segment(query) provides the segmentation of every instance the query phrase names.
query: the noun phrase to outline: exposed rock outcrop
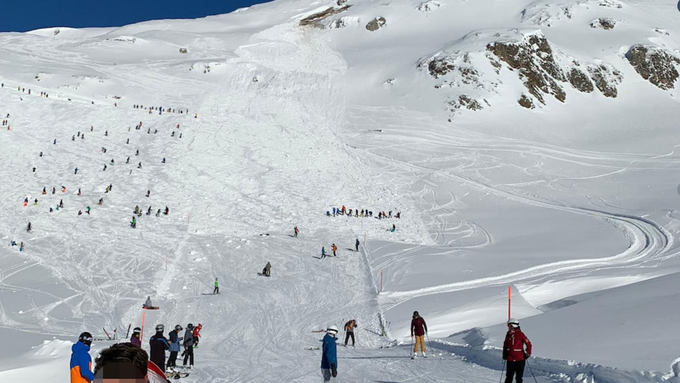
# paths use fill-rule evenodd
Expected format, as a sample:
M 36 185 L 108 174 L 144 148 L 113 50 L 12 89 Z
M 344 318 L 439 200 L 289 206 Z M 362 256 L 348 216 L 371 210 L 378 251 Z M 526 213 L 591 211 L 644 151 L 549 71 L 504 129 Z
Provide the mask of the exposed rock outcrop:
M 573 87 L 581 92 L 588 93 L 593 92 L 594 88 L 593 84 L 587 74 L 582 71 L 576 67 L 572 67 L 568 73 L 567 78 Z
M 367 30 L 372 31 L 376 31 L 386 25 L 386 19 L 383 17 L 377 17 L 367 23 L 366 28 Z
M 609 18 L 599 18 L 592 21 L 591 20 L 590 26 L 591 28 L 598 29 L 609 30 L 613 29 L 616 25 L 616 20 Z
M 523 93 L 519 100 L 518 101 L 519 105 L 520 105 L 525 108 L 530 109 L 534 109 L 535 107 L 531 98 L 524 94 Z
M 661 89 L 666 90 L 673 89 L 677 80 L 679 75 L 675 66 L 680 64 L 680 59 L 670 54 L 666 51 L 660 48 L 644 46 L 639 44 L 631 47 L 625 55 L 626 58 L 640 76 Z
M 622 81 L 623 77 L 621 73 L 616 68 L 602 64 L 597 65 L 592 65 L 588 66 L 588 71 L 597 88 L 605 97 L 616 98 L 618 94 L 616 86 Z
M 299 24 L 301 26 L 313 26 L 319 28 L 324 28 L 322 21 L 331 16 L 341 13 L 345 11 L 351 7 L 351 5 L 344 5 L 339 8 L 331 7 L 321 12 L 316 13 L 302 19 Z M 338 1 L 339 6 L 341 1 Z
M 560 67 L 556 62 L 550 45 L 545 37 L 541 34 L 532 34 L 525 37 L 521 42 L 494 42 L 487 45 L 487 49 L 511 68 L 519 71 L 520 76 L 531 95 L 545 105 L 544 94 L 550 94 L 563 103 L 567 95 L 557 81 L 566 82 L 566 78 Z
M 419 11 L 423 12 L 427 12 L 435 10 L 441 7 L 441 3 L 439 1 L 433 0 L 428 0 L 430 1 L 425 1 L 420 4 L 417 8 Z
M 457 100 L 448 101 L 451 106 L 455 109 L 465 108 L 469 110 L 480 110 L 484 108 L 479 101 L 465 94 L 461 94 Z

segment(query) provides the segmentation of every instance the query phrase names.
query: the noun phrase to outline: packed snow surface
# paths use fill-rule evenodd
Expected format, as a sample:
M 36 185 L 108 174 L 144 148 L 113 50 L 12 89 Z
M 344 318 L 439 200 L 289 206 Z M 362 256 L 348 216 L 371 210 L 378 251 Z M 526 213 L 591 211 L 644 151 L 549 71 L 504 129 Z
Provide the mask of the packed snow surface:
M 339 347 L 338 382 L 495 382 L 502 373 L 501 352 L 510 291 L 513 311 L 535 348 L 524 378 L 544 382 L 624 383 L 680 382 L 680 247 L 680 179 L 677 86 L 662 90 L 636 72 L 625 55 L 637 43 L 680 56 L 678 8 L 671 0 L 363 1 L 280 0 L 200 20 L 153 21 L 117 28 L 50 28 L 22 34 L 0 34 L 0 117 L 8 122 L 0 127 L 0 202 L 4 217 L 0 222 L 0 306 L 0 381 L 69 382 L 70 347 L 82 330 L 96 335 L 91 355 L 113 343 L 103 330 L 123 341 L 129 328 L 144 325 L 144 348 L 155 324 L 203 324 L 195 367 L 187 382 L 320 382 L 320 330 L 357 319 L 357 347 Z M 564 81 L 565 101 L 550 96 L 528 109 L 517 104 L 530 74 L 491 61 L 488 43 L 518 43 L 532 36 L 546 37 L 558 66 L 605 69 L 618 97 L 605 96 L 602 91 L 580 92 Z M 429 358 L 411 360 L 410 319 L 416 309 L 428 323 Z M 459 109 L 460 91 L 480 102 L 481 110 Z M 428 73 L 432 59 L 461 75 Z M 142 314 L 141 305 L 149 295 L 160 310 Z M 273 265 L 271 278 L 257 275 L 268 261 Z M 135 229 L 129 225 L 136 205 L 142 210 Z M 336 243 L 338 256 L 320 259 L 322 246 L 329 254 Z M 331 214 L 343 205 L 353 216 Z M 214 278 L 220 281 L 220 295 L 212 295 Z M 372 217 L 354 216 L 356 210 L 373 212 Z M 671 80 L 674 60 L 665 67 Z

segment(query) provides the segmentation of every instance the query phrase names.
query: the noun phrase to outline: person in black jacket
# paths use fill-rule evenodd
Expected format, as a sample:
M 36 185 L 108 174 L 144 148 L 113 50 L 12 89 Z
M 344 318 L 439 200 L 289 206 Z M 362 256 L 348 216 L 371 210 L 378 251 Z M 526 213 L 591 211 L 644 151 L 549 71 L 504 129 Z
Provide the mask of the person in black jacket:
M 194 362 L 194 358 L 193 347 L 195 342 L 193 336 L 193 331 L 194 327 L 193 324 L 189 323 L 186 329 L 183 341 L 184 349 L 183 355 L 184 357 L 183 362 L 183 366 L 187 365 L 188 360 L 190 364 L 189 368 L 193 368 Z
M 150 344 L 150 360 L 154 363 L 165 373 L 165 351 L 169 349 L 169 345 L 168 340 L 163 335 L 164 325 L 160 324 L 156 326 L 156 334 L 150 338 L 149 342 Z

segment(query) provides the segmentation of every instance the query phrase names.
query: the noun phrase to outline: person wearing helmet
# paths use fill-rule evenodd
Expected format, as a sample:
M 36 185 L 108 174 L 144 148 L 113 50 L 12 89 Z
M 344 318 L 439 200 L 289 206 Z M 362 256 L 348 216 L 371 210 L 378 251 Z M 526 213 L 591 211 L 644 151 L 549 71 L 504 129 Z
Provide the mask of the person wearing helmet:
M 92 368 L 92 360 L 89 354 L 90 347 L 93 339 L 92 335 L 88 332 L 84 332 L 80 334 L 78 341 L 72 347 L 72 353 L 70 361 L 70 371 L 71 383 L 91 383 L 94 379 L 94 375 L 91 370 Z
M 324 383 L 328 383 L 330 382 L 335 383 L 337 375 L 337 360 L 336 337 L 339 329 L 334 325 L 329 325 L 322 342 L 322 353 L 321 368 Z
M 164 337 L 163 333 L 164 331 L 164 325 L 158 324 L 156 327 L 156 333 L 151 337 L 149 341 L 150 349 L 150 361 L 157 365 L 165 373 L 165 351 L 169 349 L 168 339 Z
M 133 333 L 130 339 L 130 343 L 131 343 L 136 346 L 141 348 L 141 329 L 140 327 L 136 327 L 133 329 Z
M 186 366 L 189 361 L 189 369 L 193 368 L 194 362 L 194 357 L 193 348 L 194 344 L 193 331 L 194 327 L 193 324 L 189 323 L 186 329 L 183 340 L 184 347 L 183 358 L 184 356 L 183 362 L 183 366 L 187 367 Z
M 532 350 L 532 344 L 526 336 L 521 330 L 517 319 L 511 318 L 507 321 L 508 329 L 503 346 L 502 358 L 507 361 L 507 366 L 505 383 L 512 383 L 514 375 L 517 383 L 522 383 L 526 359 L 530 357 Z
M 418 311 L 414 311 L 412 318 L 411 327 L 411 337 L 413 343 L 414 332 L 415 334 L 415 339 L 412 360 L 417 356 L 417 350 L 419 346 L 423 357 L 427 357 L 426 353 L 425 340 L 425 336 L 427 333 L 427 326 L 425 320 L 419 315 Z
M 178 324 L 169 334 L 170 348 L 169 346 L 170 355 L 167 362 L 167 366 L 168 370 L 173 370 L 176 366 L 176 361 L 178 353 L 180 350 L 180 337 L 179 332 L 183 329 L 181 325 Z

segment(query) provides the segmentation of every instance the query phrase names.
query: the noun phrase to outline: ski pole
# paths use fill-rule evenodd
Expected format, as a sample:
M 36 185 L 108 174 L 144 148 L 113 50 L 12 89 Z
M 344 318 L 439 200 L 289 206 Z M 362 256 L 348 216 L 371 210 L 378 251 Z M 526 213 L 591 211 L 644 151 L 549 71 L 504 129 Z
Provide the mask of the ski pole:
M 426 335 L 428 344 L 428 348 L 432 349 L 431 342 L 429 338 L 429 336 L 427 332 L 426 331 Z
M 503 359 L 502 367 L 500 375 L 499 383 L 501 383 L 503 378 L 503 373 L 505 370 L 505 365 L 506 361 L 504 360 Z
M 528 362 L 528 359 L 525 359 L 527 366 L 528 366 L 533 378 L 536 383 L 537 383 L 537 380 Z

